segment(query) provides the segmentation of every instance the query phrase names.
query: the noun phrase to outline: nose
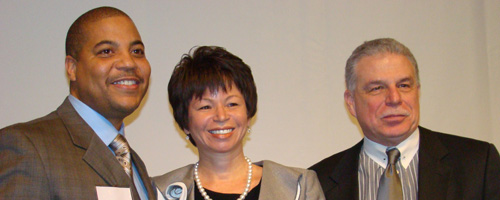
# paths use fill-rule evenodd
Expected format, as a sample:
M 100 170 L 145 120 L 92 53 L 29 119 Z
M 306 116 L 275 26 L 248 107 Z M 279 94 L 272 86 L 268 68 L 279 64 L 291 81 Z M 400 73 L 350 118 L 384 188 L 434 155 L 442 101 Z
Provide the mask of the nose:
M 228 118 L 228 114 L 226 108 L 221 106 L 217 106 L 215 115 L 214 120 L 217 122 L 223 122 L 227 121 L 229 117 Z
M 137 68 L 137 64 L 135 60 L 134 56 L 127 52 L 123 53 L 122 53 L 117 61 L 117 63 L 115 63 L 118 69 L 123 70 L 135 70 L 133 69 Z
M 386 104 L 390 106 L 394 106 L 402 104 L 401 103 L 401 94 L 397 87 L 392 87 L 388 89 L 388 93 L 386 99 Z

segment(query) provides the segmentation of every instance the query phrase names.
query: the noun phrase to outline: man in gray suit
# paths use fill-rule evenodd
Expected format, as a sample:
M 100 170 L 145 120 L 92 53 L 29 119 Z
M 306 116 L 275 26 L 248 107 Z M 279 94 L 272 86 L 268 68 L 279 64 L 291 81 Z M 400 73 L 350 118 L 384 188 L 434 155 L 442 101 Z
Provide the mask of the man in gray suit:
M 128 143 L 123 139 L 124 131 L 124 118 L 131 114 L 139 105 L 148 88 L 151 68 L 144 52 L 144 44 L 131 18 L 119 9 L 108 7 L 100 7 L 86 12 L 73 23 L 67 34 L 65 68 L 70 81 L 70 94 L 56 110 L 44 117 L 28 122 L 11 125 L 0 130 L 0 199 L 97 199 L 96 187 L 107 186 L 129 188 L 133 199 L 156 199 L 156 194 L 143 162 L 133 150 L 126 147 Z M 123 154 L 127 156 L 130 162 L 122 162 L 121 153 L 115 153 L 114 145 L 117 138 L 121 138 L 125 149 Z M 107 190 L 117 189 L 108 187 Z
M 386 199 L 423 200 L 434 199 L 438 200 L 467 199 L 474 200 L 483 199 L 487 200 L 500 199 L 500 156 L 493 144 L 485 142 L 437 132 L 419 126 L 419 107 L 420 85 L 417 62 L 408 48 L 396 40 L 389 38 L 382 38 L 365 42 L 355 49 L 347 61 L 345 75 L 347 88 L 344 95 L 348 110 L 357 119 L 365 137 L 357 144 L 346 150 L 331 156 L 312 166 L 311 169 L 316 171 L 327 200 L 342 199 L 357 200 Z

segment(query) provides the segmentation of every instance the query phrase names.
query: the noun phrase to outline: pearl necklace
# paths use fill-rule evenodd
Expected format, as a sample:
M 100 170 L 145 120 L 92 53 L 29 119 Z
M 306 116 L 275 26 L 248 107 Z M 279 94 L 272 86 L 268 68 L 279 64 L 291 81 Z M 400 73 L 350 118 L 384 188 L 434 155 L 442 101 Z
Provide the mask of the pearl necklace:
M 251 183 L 252 175 L 252 163 L 250 159 L 246 157 L 245 158 L 246 162 L 247 160 L 248 166 L 248 175 L 246 187 L 244 191 L 237 200 L 244 200 L 249 191 Z M 197 185 L 198 189 L 205 200 L 212 200 L 206 192 L 202 185 L 198 175 L 198 170 L 199 162 L 195 163 L 194 174 L 195 181 Z

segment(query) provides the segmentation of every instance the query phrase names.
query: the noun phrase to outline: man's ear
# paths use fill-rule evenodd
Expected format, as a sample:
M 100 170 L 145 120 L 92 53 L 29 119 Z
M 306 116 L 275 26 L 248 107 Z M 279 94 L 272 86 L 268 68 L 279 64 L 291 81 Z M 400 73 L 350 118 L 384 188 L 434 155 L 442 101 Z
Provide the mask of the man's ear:
M 417 87 L 418 93 L 418 97 L 420 100 L 421 91 L 420 93 L 421 90 L 420 89 L 421 87 L 420 82 Z
M 347 105 L 347 107 L 352 116 L 356 117 L 355 104 L 354 97 L 354 93 L 351 91 L 347 89 L 346 89 L 344 93 L 344 99 Z
M 77 63 L 76 59 L 69 55 L 68 54 L 65 58 L 65 69 L 70 81 L 76 81 L 76 67 Z

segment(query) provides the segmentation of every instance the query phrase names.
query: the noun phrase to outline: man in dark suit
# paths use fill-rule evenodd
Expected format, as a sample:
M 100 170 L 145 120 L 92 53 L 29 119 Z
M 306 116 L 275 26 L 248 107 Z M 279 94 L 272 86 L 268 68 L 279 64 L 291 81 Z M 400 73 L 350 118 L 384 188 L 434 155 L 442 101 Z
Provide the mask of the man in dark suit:
M 433 199 L 439 200 L 452 199 L 500 199 L 500 156 L 494 145 L 484 142 L 437 132 L 419 126 L 419 106 L 420 86 L 417 63 L 409 49 L 394 39 L 384 38 L 366 42 L 355 49 L 346 64 L 346 89 L 344 96 L 349 112 L 357 119 L 365 138 L 353 147 L 327 158 L 312 166 L 311 169 L 316 171 L 324 192 L 326 199 L 393 199 L 418 199 L 422 200 Z
M 139 105 L 148 88 L 150 73 L 150 65 L 144 54 L 144 44 L 131 18 L 119 9 L 108 7 L 100 7 L 86 12 L 73 23 L 67 34 L 65 68 L 70 81 L 70 94 L 56 110 L 46 116 L 29 122 L 12 125 L 0 130 L 0 199 L 97 199 L 98 195 L 97 188 L 111 191 L 120 187 L 129 189 L 133 199 L 156 199 L 156 193 L 143 162 L 135 152 L 128 147 L 124 136 L 124 118 L 131 114 Z M 114 146 L 118 140 L 121 142 L 116 154 Z M 113 186 L 105 188 L 99 186 Z

